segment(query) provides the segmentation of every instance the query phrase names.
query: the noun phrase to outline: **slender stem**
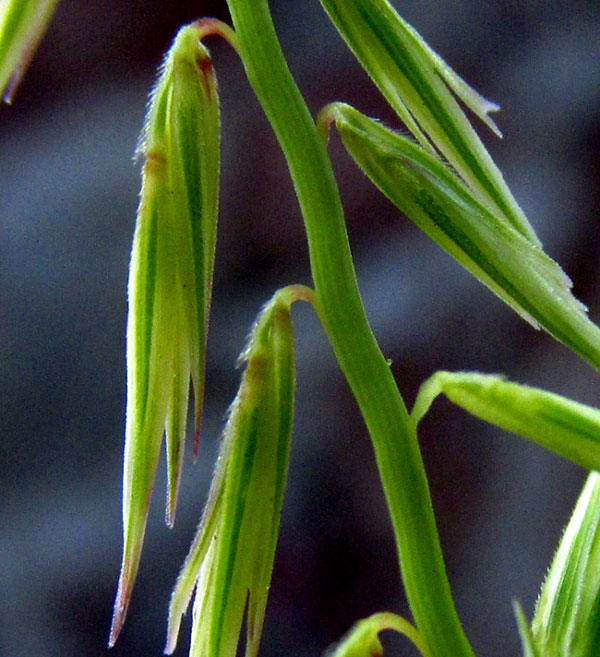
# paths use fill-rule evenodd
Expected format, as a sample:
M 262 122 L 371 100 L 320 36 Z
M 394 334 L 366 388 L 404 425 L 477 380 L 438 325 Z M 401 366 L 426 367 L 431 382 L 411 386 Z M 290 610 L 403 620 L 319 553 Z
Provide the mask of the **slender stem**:
M 330 161 L 307 108 L 288 69 L 276 35 L 266 0 L 228 0 L 237 36 L 237 44 L 250 82 L 275 132 L 286 157 L 304 219 L 318 309 L 339 363 L 357 400 L 371 436 L 397 542 L 404 584 L 416 623 L 426 643 L 431 657 L 472 657 L 473 653 L 456 613 L 445 570 L 424 468 L 414 429 L 394 380 L 369 326 L 360 296 L 349 246 L 341 204 Z
M 237 37 L 234 30 L 226 23 L 215 18 L 209 17 L 199 19 L 195 23 L 195 25 L 198 30 L 198 38 L 201 41 L 208 36 L 219 36 L 224 39 L 238 52 L 237 41 Z

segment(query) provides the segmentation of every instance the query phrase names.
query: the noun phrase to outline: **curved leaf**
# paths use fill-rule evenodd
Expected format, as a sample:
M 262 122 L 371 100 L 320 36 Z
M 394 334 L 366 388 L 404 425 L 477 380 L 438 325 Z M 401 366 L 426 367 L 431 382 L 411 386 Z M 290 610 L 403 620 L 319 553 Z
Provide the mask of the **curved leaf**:
M 590 470 L 600 470 L 600 410 L 543 390 L 510 382 L 499 376 L 468 372 L 451 372 L 439 371 L 422 385 L 410 417 L 418 424 L 438 395 L 443 394 L 452 402 L 479 418 L 532 441 Z

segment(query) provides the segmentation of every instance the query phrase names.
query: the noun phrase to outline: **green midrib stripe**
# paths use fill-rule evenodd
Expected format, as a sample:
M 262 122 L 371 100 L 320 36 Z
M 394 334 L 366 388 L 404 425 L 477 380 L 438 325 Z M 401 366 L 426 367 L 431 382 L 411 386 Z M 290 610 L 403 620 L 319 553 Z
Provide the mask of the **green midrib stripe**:
M 426 77 L 419 73 L 419 66 L 401 41 L 392 33 L 380 24 L 386 20 L 382 17 L 379 21 L 361 5 L 354 4 L 358 13 L 371 30 L 375 38 L 382 42 L 386 51 L 390 56 L 402 74 L 410 83 L 419 97 L 427 99 L 428 103 L 427 108 L 436 127 L 436 132 L 447 135 L 453 152 L 466 168 L 472 171 L 482 187 L 518 231 L 528 237 L 519 221 L 515 219 L 514 210 L 506 203 L 495 182 L 471 151 L 468 141 L 464 139 L 462 133 L 438 99 Z M 350 34 L 351 30 L 337 11 L 330 13 L 335 13 L 346 34 Z M 361 50 L 354 40 L 351 47 L 358 53 L 363 53 L 362 58 L 367 60 L 368 54 Z

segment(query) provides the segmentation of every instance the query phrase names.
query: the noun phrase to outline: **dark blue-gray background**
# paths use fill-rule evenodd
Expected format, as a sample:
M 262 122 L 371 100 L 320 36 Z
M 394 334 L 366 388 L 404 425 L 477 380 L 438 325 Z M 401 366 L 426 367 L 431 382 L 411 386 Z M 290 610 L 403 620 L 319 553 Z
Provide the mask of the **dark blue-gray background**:
M 124 339 L 127 267 L 139 186 L 139 167 L 131 161 L 154 71 L 178 26 L 206 14 L 228 19 L 222 1 L 63 1 L 12 107 L 0 107 L 0 436 L 0 654 L 16 657 L 104 656 L 120 554 L 120 490 L 124 397 Z M 481 132 L 547 249 L 574 279 L 576 295 L 590 306 L 592 319 L 600 316 L 598 213 L 600 202 L 600 4 L 595 0 L 566 2 L 493 0 L 394 0 L 400 11 L 467 80 L 504 109 L 497 119 L 505 136 L 503 142 Z M 261 655 L 318 656 L 359 618 L 383 609 L 406 612 L 389 524 L 365 428 L 316 321 L 307 307 L 294 310 L 298 361 L 297 409 L 289 480 Z M 310 281 L 301 221 L 281 155 L 232 51 L 213 38 L 211 46 L 222 92 L 223 162 L 220 227 L 208 361 L 206 412 L 200 461 L 187 464 L 175 531 L 163 526 L 164 463 L 160 470 L 139 577 L 125 630 L 112 656 L 162 654 L 168 596 L 202 510 L 222 419 L 240 377 L 233 365 L 258 308 L 279 285 Z M 410 405 L 422 380 L 439 368 L 493 371 L 597 405 L 598 376 L 546 334 L 535 332 L 419 232 L 364 180 L 333 138 L 331 150 L 342 193 L 360 283 L 373 328 Z M 479 656 L 498 657 L 519 652 L 510 599 L 518 597 L 530 615 L 538 588 L 583 479 L 583 471 L 519 439 L 491 429 L 440 400 L 422 426 L 421 440 L 449 571 L 459 611 Z M 332 28 L 316 0 L 302 2 L 272 1 L 274 16 L 292 70 L 313 112 L 331 100 L 343 100 L 396 126 L 392 115 Z M 390 640 L 389 655 L 416 655 L 407 642 Z M 186 655 L 189 626 L 185 621 L 177 655 Z

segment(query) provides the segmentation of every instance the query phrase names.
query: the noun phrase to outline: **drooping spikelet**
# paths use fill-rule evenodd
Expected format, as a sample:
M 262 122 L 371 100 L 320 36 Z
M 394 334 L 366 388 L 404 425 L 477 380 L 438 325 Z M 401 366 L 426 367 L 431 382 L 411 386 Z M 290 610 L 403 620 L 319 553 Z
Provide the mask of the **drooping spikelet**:
M 127 412 L 123 496 L 124 550 L 110 641 L 114 644 L 124 620 L 139 562 L 149 506 L 163 435 L 166 434 L 168 473 L 166 520 L 168 525 L 173 525 L 184 448 L 190 380 L 194 387 L 196 435 L 199 427 L 203 395 L 206 336 L 211 292 L 217 217 L 219 165 L 219 111 L 216 80 L 208 52 L 200 42 L 198 25 L 191 24 L 180 30 L 163 64 L 157 84 L 151 96 L 147 118 L 138 151 L 144 159 L 142 187 L 130 266 L 127 341 Z

